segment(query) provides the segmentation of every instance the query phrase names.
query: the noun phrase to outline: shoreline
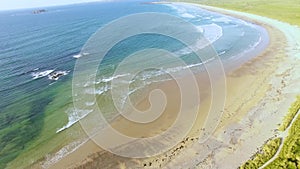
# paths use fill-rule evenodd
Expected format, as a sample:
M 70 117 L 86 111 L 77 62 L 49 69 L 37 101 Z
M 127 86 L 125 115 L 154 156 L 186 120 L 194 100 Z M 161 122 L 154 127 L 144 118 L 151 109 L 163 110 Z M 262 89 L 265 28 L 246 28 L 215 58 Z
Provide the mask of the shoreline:
M 231 134 L 236 136 L 235 140 L 230 139 L 226 146 L 224 143 L 224 138 L 226 138 L 226 134 L 221 131 L 215 133 L 215 141 L 219 141 L 219 144 L 215 144 L 215 148 L 209 149 L 211 153 L 207 153 L 207 156 L 193 158 L 196 162 L 196 166 L 200 168 L 210 166 L 214 168 L 217 167 L 231 168 L 238 167 L 245 162 L 250 159 L 251 156 L 256 153 L 257 149 L 263 145 L 265 141 L 273 137 L 277 134 L 275 131 L 280 126 L 276 125 L 281 123 L 291 103 L 299 92 L 295 89 L 299 75 L 295 74 L 299 69 L 295 63 L 299 63 L 299 54 L 297 55 L 297 50 L 293 50 L 299 42 L 299 39 L 292 37 L 291 32 L 300 32 L 298 28 L 282 22 L 260 16 L 239 12 L 201 5 L 193 4 L 202 8 L 233 16 L 245 20 L 251 21 L 262 26 L 267 26 L 274 45 L 278 45 L 277 53 L 270 51 L 266 51 L 263 55 L 253 59 L 240 68 L 240 70 L 246 69 L 246 66 L 255 68 L 257 63 L 265 61 L 264 66 L 271 66 L 277 64 L 279 68 L 275 68 L 273 72 L 266 73 L 258 76 L 266 76 L 267 89 L 264 95 L 257 104 L 253 104 L 241 119 L 237 119 L 234 127 L 234 123 L 228 123 L 227 131 L 224 124 L 223 131 L 227 132 L 231 130 Z M 274 30 L 280 31 L 281 36 L 281 41 L 274 42 Z M 186 167 L 191 165 L 178 160 L 168 166 L 173 166 L 177 165 Z M 270 62 L 266 61 L 271 57 L 275 57 L 279 57 L 277 61 Z M 177 158 L 186 160 L 191 158 L 187 154 Z M 194 145 L 190 151 L 200 150 L 200 146 Z M 231 118 L 237 114 L 234 114 L 227 116 Z M 235 110 L 242 110 L 241 107 Z M 264 69 L 262 73 L 267 72 Z M 286 39 L 285 43 L 282 39 Z M 245 88 L 249 89 L 250 86 Z
M 82 155 L 80 155 L 78 153 L 72 157 L 74 161 L 83 161 L 85 158 L 85 162 L 83 163 L 92 163 L 91 161 L 94 157 L 93 153 L 97 153 L 102 150 L 101 149 L 97 149 L 93 143 L 87 143 L 82 147 L 78 149 L 83 151 L 88 154 L 92 154 L 90 159 L 84 157 L 83 152 Z M 249 72 L 251 68 L 251 64 L 255 64 L 255 62 L 251 60 L 257 60 L 258 63 L 262 58 L 257 59 L 256 56 L 249 61 L 253 63 L 247 63 L 239 68 L 240 71 L 241 69 L 247 73 L 249 73 Z M 237 75 L 233 73 L 234 74 L 229 75 L 231 79 L 232 77 L 234 82 L 235 83 L 239 83 L 244 80 L 247 81 L 247 78 L 245 78 L 235 79 L 235 76 L 242 76 L 239 74 L 244 74 L 242 73 L 236 73 L 240 75 Z M 181 157 L 182 153 L 181 152 L 180 156 L 180 158 L 178 154 L 174 155 L 174 159 L 176 159 L 177 161 L 178 158 L 185 159 L 184 161 L 192 157 L 186 156 Z M 195 142 L 197 141 L 193 141 L 191 139 L 193 138 L 190 138 L 186 141 L 191 141 L 187 144 L 190 144 L 190 146 L 193 146 L 191 142 L 196 143 Z M 187 148 L 183 151 L 187 152 L 193 150 L 189 150 L 189 148 Z M 264 90 L 268 90 L 270 88 L 266 87 L 265 86 Z M 243 118 L 241 117 L 245 115 L 241 115 L 237 118 Z M 172 166 L 173 160 L 172 163 L 171 163 L 167 164 Z M 226 126 L 226 123 L 225 121 L 223 125 Z M 232 16 L 235 17 L 240 18 L 237 16 Z M 149 161 L 149 159 L 146 159 L 146 161 Z M 192 135 L 198 135 L 196 134 L 198 133 L 194 134 Z M 275 29 L 273 28 L 268 28 L 271 29 Z M 226 122 L 229 123 L 229 124 L 232 122 Z M 269 52 L 265 52 L 263 53 L 267 53 Z M 242 86 L 245 87 L 246 89 L 246 86 Z M 261 25 L 261 23 L 258 24 Z M 118 157 L 115 158 L 118 159 Z M 264 75 L 267 76 L 269 75 Z M 236 119 L 239 120 L 241 119 Z M 154 165 L 153 163 L 152 166 Z M 196 140 L 196 136 L 195 139 Z

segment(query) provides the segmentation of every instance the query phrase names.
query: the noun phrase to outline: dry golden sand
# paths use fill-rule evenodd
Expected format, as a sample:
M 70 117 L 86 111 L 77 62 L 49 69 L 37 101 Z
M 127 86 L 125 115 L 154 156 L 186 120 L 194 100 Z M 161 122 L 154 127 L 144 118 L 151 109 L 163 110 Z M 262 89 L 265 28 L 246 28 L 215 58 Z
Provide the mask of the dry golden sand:
M 263 142 L 276 133 L 269 131 L 263 131 L 266 124 L 267 130 L 276 128 L 274 121 L 279 122 L 288 106 L 292 100 L 284 99 L 288 96 L 294 96 L 292 92 L 283 94 L 288 83 L 288 78 L 297 65 L 294 61 L 287 57 L 285 49 L 287 45 L 287 40 L 282 32 L 267 24 L 258 21 L 254 21 L 267 29 L 270 36 L 270 43 L 267 49 L 260 55 L 244 64 L 234 71 L 227 73 L 227 91 L 225 109 L 222 120 L 214 134 L 208 141 L 203 144 L 198 144 L 198 138 L 203 128 L 204 120 L 207 115 L 211 102 L 208 88 L 202 87 L 199 89 L 201 94 L 201 104 L 199 110 L 199 115 L 194 126 L 188 135 L 176 146 L 164 154 L 149 158 L 143 159 L 135 159 L 120 157 L 103 150 L 92 141 L 88 141 L 72 153 L 62 159 L 50 168 L 157 168 L 161 167 L 174 168 L 196 168 L 235 168 L 250 157 Z M 178 104 L 178 87 L 175 82 L 170 81 L 157 86 L 167 94 L 168 100 L 167 108 L 162 116 L 151 124 L 143 125 L 132 123 L 120 117 L 113 124 L 114 128 L 128 135 L 138 137 L 147 137 L 159 134 L 168 128 L 174 121 L 177 114 Z M 204 86 L 208 86 L 207 75 L 198 76 L 198 81 Z M 141 109 L 146 109 L 149 105 L 148 100 L 144 100 L 137 106 Z M 245 17 L 241 19 L 253 21 Z M 284 69 L 280 68 L 284 65 Z

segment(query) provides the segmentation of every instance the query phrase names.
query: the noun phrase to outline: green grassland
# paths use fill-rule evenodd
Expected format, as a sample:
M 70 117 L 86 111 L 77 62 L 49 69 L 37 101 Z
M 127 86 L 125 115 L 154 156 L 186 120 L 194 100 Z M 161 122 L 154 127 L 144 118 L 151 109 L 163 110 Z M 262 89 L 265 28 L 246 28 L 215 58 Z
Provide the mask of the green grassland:
M 264 164 L 272 158 L 276 153 L 281 143 L 281 139 L 279 138 L 274 138 L 276 139 L 272 139 L 266 142 L 264 146 L 262 147 L 260 151 L 253 156 L 251 160 L 248 161 L 241 166 L 240 165 L 240 169 L 249 169 L 258 168 Z
M 280 132 L 281 131 L 285 131 L 288 127 L 297 113 L 300 109 L 300 96 L 298 96 L 296 101 L 293 103 L 289 109 L 288 113 L 287 114 L 283 120 L 283 121 L 279 127 Z
M 294 122 L 289 130 L 289 133 L 285 141 L 282 149 L 278 157 L 269 165 L 265 168 L 271 168 L 269 169 L 276 168 L 283 168 L 288 167 L 286 168 L 295 169 L 300 168 L 300 117 L 298 117 Z M 295 114 L 296 116 L 296 112 L 300 111 L 300 96 L 298 96 L 296 101 L 289 110 L 289 113 L 287 117 L 291 115 L 291 114 Z
M 279 168 L 286 168 L 295 169 L 300 168 L 300 122 L 300 118 L 298 118 L 294 123 L 292 127 L 289 132 L 288 138 L 285 141 L 282 150 L 279 155 L 279 157 L 275 159 L 272 163 L 267 166 L 266 168 L 270 169 Z
M 245 12 L 251 13 L 259 15 L 268 17 L 282 21 L 287 22 L 291 24 L 300 26 L 300 0 L 178 0 L 181 2 L 188 2 L 195 3 L 212 6 L 228 9 Z M 177 0 L 172 0 L 175 1 L 179 1 Z

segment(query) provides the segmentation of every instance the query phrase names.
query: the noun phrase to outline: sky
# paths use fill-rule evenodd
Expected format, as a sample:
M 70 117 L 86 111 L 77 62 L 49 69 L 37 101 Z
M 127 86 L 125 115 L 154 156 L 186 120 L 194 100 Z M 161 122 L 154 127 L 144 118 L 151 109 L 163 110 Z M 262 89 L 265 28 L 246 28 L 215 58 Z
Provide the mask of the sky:
M 102 1 L 110 1 L 108 0 L 0 0 L 0 10 L 20 9 L 25 8 L 33 8 L 40 7 L 53 6 L 70 4 L 79 3 L 89 2 Z

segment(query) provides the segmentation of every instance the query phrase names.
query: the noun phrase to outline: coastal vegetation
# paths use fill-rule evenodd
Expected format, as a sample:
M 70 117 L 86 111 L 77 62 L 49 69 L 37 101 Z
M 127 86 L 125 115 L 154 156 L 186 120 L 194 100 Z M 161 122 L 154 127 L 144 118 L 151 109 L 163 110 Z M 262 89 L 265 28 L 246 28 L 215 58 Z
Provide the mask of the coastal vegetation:
M 296 116 L 300 109 L 300 96 L 298 96 L 296 101 L 290 107 L 286 117 L 285 117 L 281 126 L 279 127 L 281 132 L 288 132 L 286 138 L 279 137 L 271 140 L 266 143 L 259 152 L 256 153 L 252 159 L 244 163 L 239 169 L 247 169 L 258 168 L 262 166 L 266 163 L 272 158 L 273 158 L 278 151 L 280 151 L 278 155 L 275 160 L 270 162 L 271 163 L 265 167 L 270 169 L 277 168 L 285 168 L 285 167 L 293 169 L 300 168 L 300 118 Z M 278 149 L 282 143 L 283 144 L 282 149 Z M 298 118 L 296 119 L 293 121 L 294 118 Z M 281 141 L 284 140 L 284 142 Z
M 274 138 L 276 139 L 271 139 L 268 141 L 266 143 L 260 150 L 260 151 L 253 156 L 251 160 L 248 161 L 241 166 L 240 165 L 239 169 L 243 169 L 258 168 L 260 167 L 272 158 L 276 153 L 281 143 L 281 138 Z
M 283 121 L 280 126 L 279 129 L 281 131 L 285 131 L 288 127 L 294 118 L 297 113 L 300 109 L 300 96 L 298 96 L 296 101 L 293 103 L 289 109 L 287 114 L 283 120 Z
M 179 0 L 181 2 L 199 3 L 198 4 L 213 6 L 222 8 L 227 9 L 239 11 L 256 14 L 259 15 L 264 16 L 282 21 L 287 22 L 291 24 L 300 26 L 300 4 L 298 0 L 284 0 L 286 1 L 278 0 Z M 177 2 L 178 0 L 172 0 Z
M 293 169 L 300 168 L 300 120 L 299 115 L 298 118 L 290 125 L 292 125 L 289 130 L 288 135 L 285 140 L 283 144 L 284 144 L 278 156 L 273 162 L 269 164 L 266 168 L 271 168 L 269 169 L 276 168 L 285 167 Z M 297 109 L 290 109 L 290 111 L 293 110 L 299 112 L 299 108 Z M 297 103 L 300 104 L 300 100 L 298 95 Z M 295 105 L 296 101 L 295 103 L 292 105 Z

